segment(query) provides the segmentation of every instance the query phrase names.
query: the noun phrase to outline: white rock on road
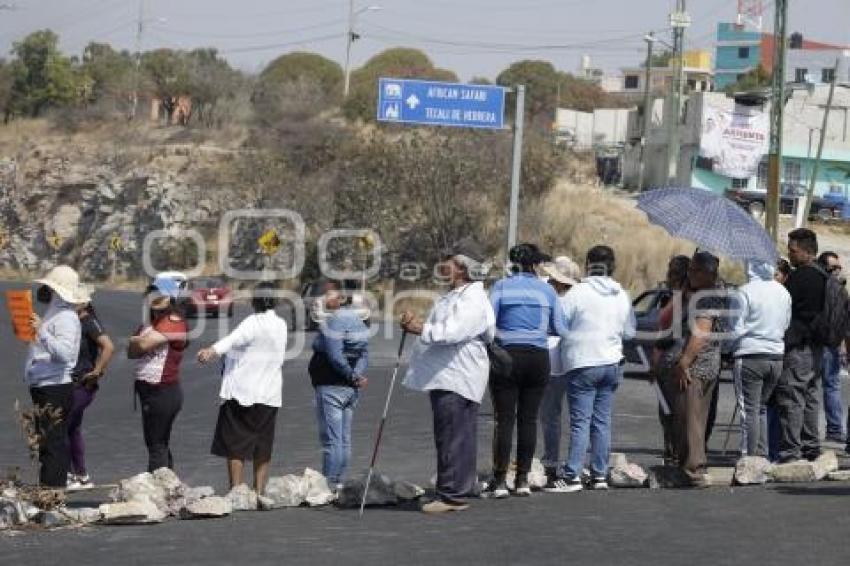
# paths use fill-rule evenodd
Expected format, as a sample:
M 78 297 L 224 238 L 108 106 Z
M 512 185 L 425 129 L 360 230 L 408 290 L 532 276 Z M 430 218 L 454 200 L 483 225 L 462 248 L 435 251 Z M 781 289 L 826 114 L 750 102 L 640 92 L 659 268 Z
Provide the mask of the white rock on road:
M 258 501 L 256 492 L 251 489 L 245 484 L 240 484 L 232 489 L 225 497 L 229 500 L 232 505 L 233 511 L 254 511 L 258 509 Z
M 184 519 L 219 518 L 229 515 L 233 512 L 233 507 L 230 501 L 226 497 L 210 496 L 189 503 L 181 512 L 180 517 Z
M 101 519 L 104 524 L 116 525 L 139 524 L 149 524 L 158 523 L 165 519 L 166 514 L 160 510 L 158 506 L 150 500 L 141 496 L 137 496 L 137 498 L 127 502 L 108 503 L 100 506 L 99 511 L 101 515 Z
M 770 474 L 774 466 L 764 457 L 748 456 L 740 458 L 736 465 L 734 475 L 734 482 L 738 485 L 761 485 L 767 483 L 771 478 Z

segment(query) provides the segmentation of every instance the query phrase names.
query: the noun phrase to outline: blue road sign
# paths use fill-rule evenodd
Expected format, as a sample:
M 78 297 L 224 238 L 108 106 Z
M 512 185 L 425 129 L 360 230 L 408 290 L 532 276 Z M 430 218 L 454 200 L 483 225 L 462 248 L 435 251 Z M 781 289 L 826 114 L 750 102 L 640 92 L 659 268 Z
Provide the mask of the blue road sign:
M 499 129 L 504 128 L 505 88 L 499 86 L 463 84 L 404 79 L 380 78 L 377 117 L 378 121 L 432 125 L 476 128 Z

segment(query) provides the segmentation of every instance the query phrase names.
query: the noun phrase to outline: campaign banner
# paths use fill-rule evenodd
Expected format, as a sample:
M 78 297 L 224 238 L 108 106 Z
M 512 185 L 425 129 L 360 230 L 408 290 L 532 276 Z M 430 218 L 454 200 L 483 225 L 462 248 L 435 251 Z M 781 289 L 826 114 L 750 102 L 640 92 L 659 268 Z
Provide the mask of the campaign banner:
M 767 153 L 769 148 L 769 115 L 762 108 L 737 105 L 733 108 L 722 108 L 708 104 L 704 109 L 700 147 L 700 156 L 712 160 L 714 172 L 727 177 L 746 179 L 757 175 L 759 164 Z

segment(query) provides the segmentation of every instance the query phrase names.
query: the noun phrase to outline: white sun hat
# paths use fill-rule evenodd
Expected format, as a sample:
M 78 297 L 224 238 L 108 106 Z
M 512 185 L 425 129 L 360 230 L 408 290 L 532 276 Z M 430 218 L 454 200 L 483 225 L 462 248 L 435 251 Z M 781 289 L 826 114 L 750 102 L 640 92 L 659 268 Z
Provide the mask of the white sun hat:
M 49 271 L 47 275 L 43 278 L 35 280 L 35 283 L 47 286 L 53 291 L 63 300 L 69 303 L 76 304 L 81 304 L 90 302 L 91 298 L 91 289 L 80 282 L 78 273 L 71 267 L 64 265 L 60 265 L 55 267 Z
M 563 284 L 573 286 L 577 285 L 581 277 L 581 268 L 572 259 L 566 256 L 558 256 L 553 261 L 541 265 L 540 268 L 543 274 L 556 281 Z

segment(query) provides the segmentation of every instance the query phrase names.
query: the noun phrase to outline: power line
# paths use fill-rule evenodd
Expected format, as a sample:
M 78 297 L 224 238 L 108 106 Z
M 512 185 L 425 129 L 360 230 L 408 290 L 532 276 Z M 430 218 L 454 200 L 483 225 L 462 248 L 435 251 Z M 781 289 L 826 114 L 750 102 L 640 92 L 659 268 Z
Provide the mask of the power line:
M 339 39 L 344 37 L 345 33 L 335 33 L 327 35 L 286 42 L 253 46 L 237 48 L 233 48 L 220 50 L 220 53 L 241 53 L 285 48 L 300 45 L 323 42 L 332 39 Z
M 171 28 L 166 24 L 157 25 L 157 29 L 161 32 L 183 36 L 219 39 L 240 39 L 258 37 L 270 37 L 304 32 L 344 24 L 346 19 L 339 19 L 330 20 L 307 26 L 273 31 L 247 33 L 245 34 L 218 34 L 214 33 L 185 31 Z

